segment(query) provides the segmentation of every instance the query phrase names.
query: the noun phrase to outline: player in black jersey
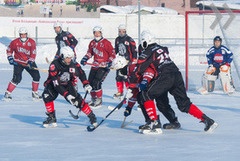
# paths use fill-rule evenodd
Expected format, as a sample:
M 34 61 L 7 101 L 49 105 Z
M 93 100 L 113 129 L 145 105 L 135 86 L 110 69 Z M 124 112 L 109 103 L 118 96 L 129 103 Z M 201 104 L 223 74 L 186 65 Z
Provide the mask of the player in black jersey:
M 212 130 L 218 126 L 212 119 L 208 117 L 191 102 L 186 93 L 186 91 L 181 73 L 178 68 L 175 64 L 170 58 L 168 52 L 165 47 L 163 47 L 155 43 L 154 36 L 148 31 L 143 31 L 141 35 L 141 44 L 143 48 L 142 52 L 140 55 L 136 68 L 130 77 L 130 81 L 129 88 L 127 92 L 127 98 L 130 98 L 132 95 L 132 89 L 137 85 L 138 77 L 142 75 L 145 70 L 150 66 L 156 71 L 156 77 L 142 92 L 142 96 L 144 103 L 145 108 L 149 116 L 152 121 L 148 128 L 154 131 L 158 123 L 157 120 L 156 108 L 153 100 L 156 99 L 163 94 L 167 92 L 174 96 L 174 98 L 180 111 L 188 113 L 201 120 L 205 125 L 205 131 Z
M 77 46 L 78 42 L 74 36 L 69 32 L 67 31 L 63 31 L 62 28 L 62 24 L 60 22 L 56 22 L 54 25 L 54 29 L 57 35 L 55 38 L 55 39 L 57 46 L 58 49 L 56 54 L 55 58 L 59 58 L 60 56 L 60 49 L 65 46 L 69 46 L 74 52 L 74 57 L 75 55 L 74 62 L 76 58 L 75 47 Z
M 123 92 L 124 82 L 127 89 L 128 87 L 127 75 L 133 71 L 134 67 L 134 62 L 136 65 L 137 60 L 137 56 L 136 45 L 135 41 L 129 36 L 127 35 L 126 31 L 126 27 L 124 24 L 120 24 L 118 28 L 118 35 L 119 35 L 115 40 L 115 52 L 117 55 L 116 59 L 118 59 L 120 57 L 124 57 L 127 61 L 127 65 L 121 68 L 116 71 L 116 83 L 118 91 L 117 93 L 112 96 L 115 98 L 123 97 Z
M 56 118 L 55 114 L 54 105 L 53 101 L 57 98 L 59 94 L 63 96 L 69 103 L 76 107 L 81 109 L 89 118 L 92 125 L 96 126 L 96 118 L 94 114 L 90 108 L 87 103 L 84 102 L 81 96 L 74 87 L 73 82 L 74 84 L 74 76 L 77 76 L 81 81 L 86 92 L 91 92 L 92 88 L 86 78 L 85 72 L 83 71 L 78 63 L 73 63 L 72 60 L 73 56 L 74 58 L 74 53 L 72 49 L 69 47 L 62 47 L 60 51 L 60 58 L 55 60 L 50 64 L 49 71 L 49 75 L 47 79 L 44 84 L 45 88 L 43 94 L 42 93 L 43 98 L 47 111 L 47 116 L 48 116 L 47 120 L 43 122 L 43 126 L 46 127 L 52 126 L 55 127 L 57 126 L 56 122 Z

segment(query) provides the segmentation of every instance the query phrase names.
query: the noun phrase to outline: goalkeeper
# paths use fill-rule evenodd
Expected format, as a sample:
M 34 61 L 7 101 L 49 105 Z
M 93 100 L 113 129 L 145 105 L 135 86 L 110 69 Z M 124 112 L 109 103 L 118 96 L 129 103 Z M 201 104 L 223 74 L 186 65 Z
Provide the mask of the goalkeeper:
M 232 80 L 231 73 L 231 63 L 233 59 L 233 53 L 226 47 L 222 45 L 222 40 L 220 36 L 216 36 L 213 41 L 214 45 L 214 46 L 209 49 L 206 56 L 207 56 L 208 65 L 209 65 L 208 69 L 204 72 L 202 79 L 202 88 L 198 91 L 202 94 L 208 94 L 209 92 L 213 92 L 215 84 L 216 79 L 220 77 L 221 82 L 224 93 L 228 94 L 229 95 L 233 94 L 235 90 Z

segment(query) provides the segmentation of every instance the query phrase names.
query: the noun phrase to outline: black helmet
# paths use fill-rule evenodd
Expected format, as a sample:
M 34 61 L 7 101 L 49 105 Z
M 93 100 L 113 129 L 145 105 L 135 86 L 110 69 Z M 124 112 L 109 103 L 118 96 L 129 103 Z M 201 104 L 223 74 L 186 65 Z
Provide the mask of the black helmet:
M 216 36 L 214 39 L 214 43 L 215 41 L 219 41 L 222 42 L 222 38 L 220 36 Z

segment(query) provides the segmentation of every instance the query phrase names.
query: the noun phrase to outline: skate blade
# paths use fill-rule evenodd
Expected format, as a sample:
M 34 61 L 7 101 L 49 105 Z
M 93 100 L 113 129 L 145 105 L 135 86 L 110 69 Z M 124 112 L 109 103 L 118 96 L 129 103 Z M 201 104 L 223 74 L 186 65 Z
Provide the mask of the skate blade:
M 217 125 L 219 124 L 215 123 L 209 128 L 209 130 L 205 132 L 209 133 L 211 133 L 219 126 Z
M 152 135 L 156 135 L 161 134 L 163 133 L 162 129 L 156 129 L 152 130 L 142 130 L 142 134 Z M 140 131 L 140 130 L 139 129 L 139 131 Z
M 43 124 L 43 127 L 48 128 L 53 128 L 57 127 L 57 123 L 53 123 L 51 124 Z
M 120 97 L 112 97 L 116 100 L 118 100 L 122 101 L 124 97 L 122 96 L 118 96 Z
M 112 111 L 115 107 L 111 106 L 108 106 L 108 109 Z M 120 110 L 118 108 L 115 110 Z
M 99 106 L 88 106 L 92 109 L 98 109 L 102 107 L 102 105 L 97 105 Z
M 202 87 L 197 90 L 200 94 L 205 95 L 209 94 L 208 93 L 208 91 Z
M 42 101 L 42 98 L 32 98 L 33 101 L 36 102 Z
M 9 102 L 13 100 L 9 98 L 2 98 L 2 101 Z

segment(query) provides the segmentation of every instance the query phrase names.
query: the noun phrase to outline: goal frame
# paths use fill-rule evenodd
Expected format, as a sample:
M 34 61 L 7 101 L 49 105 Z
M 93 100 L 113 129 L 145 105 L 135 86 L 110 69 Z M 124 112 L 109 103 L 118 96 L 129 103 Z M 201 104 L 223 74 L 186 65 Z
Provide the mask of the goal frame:
M 209 13 L 240 13 L 240 10 L 233 10 L 229 11 L 223 10 L 219 11 L 219 9 L 217 12 L 215 11 L 185 11 L 185 82 L 186 90 L 188 90 L 188 86 L 189 84 L 188 80 L 189 76 L 188 74 L 189 64 L 188 60 L 189 56 L 189 44 L 188 46 L 189 38 L 189 32 L 188 34 L 189 28 L 189 20 L 188 18 L 189 14 L 202 14 L 206 13 L 205 14 Z

